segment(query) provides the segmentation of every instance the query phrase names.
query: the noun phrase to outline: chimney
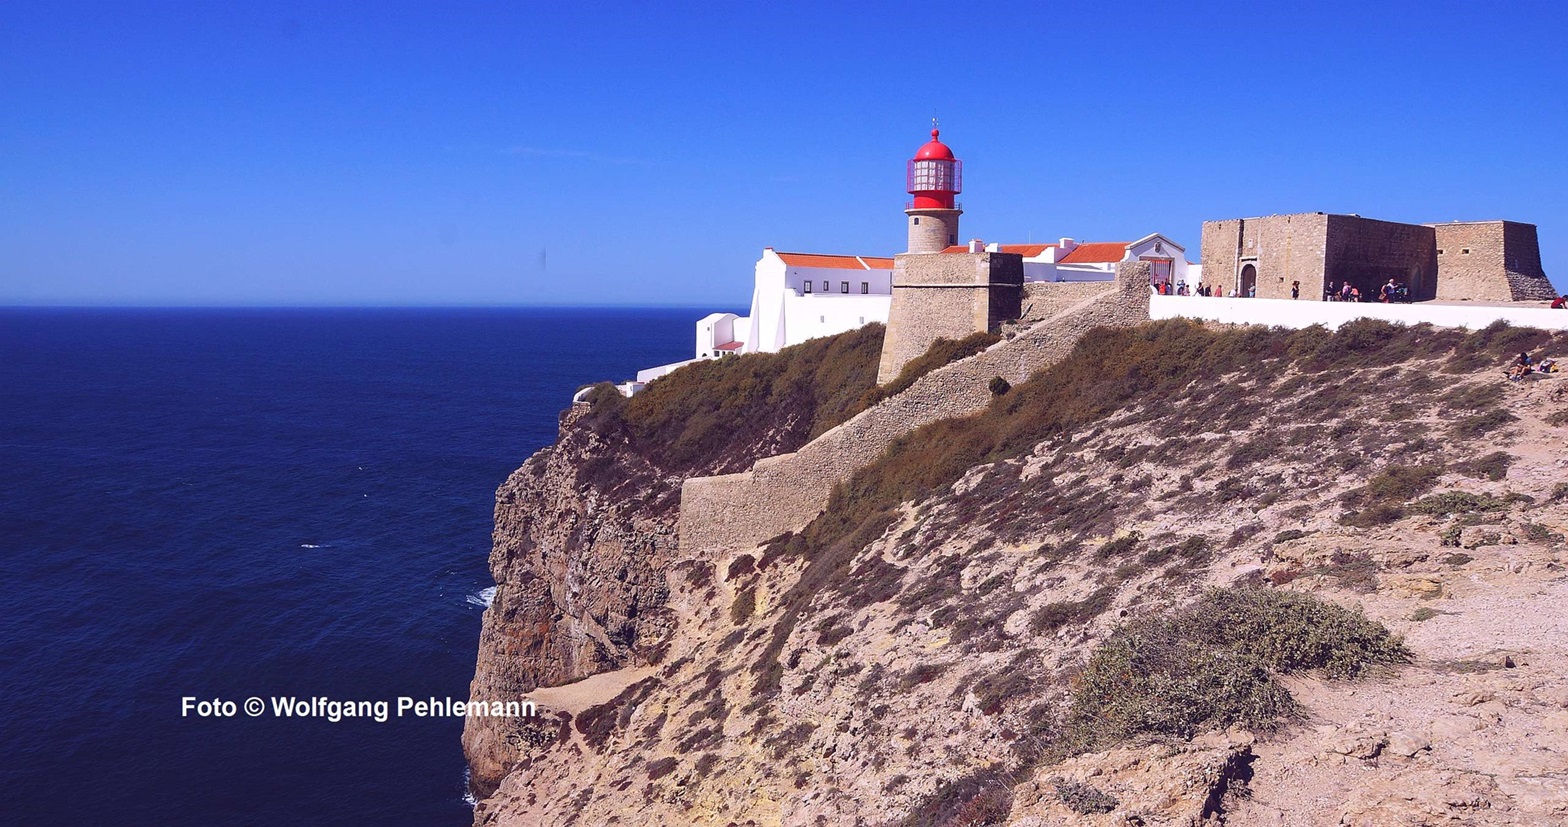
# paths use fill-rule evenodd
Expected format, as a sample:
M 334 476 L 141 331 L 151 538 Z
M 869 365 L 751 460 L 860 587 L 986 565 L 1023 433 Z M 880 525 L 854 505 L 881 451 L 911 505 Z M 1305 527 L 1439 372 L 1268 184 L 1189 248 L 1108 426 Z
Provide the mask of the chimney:
M 987 252 L 995 253 L 1000 252 L 1000 244 L 997 242 L 994 242 L 987 244 L 985 248 Z
M 977 238 L 970 241 L 968 247 L 968 253 L 978 253 L 984 251 L 984 242 L 980 239 Z
M 1059 239 L 1058 246 L 1065 252 L 1070 251 L 1077 246 L 1075 240 L 1069 237 L 1063 237 Z

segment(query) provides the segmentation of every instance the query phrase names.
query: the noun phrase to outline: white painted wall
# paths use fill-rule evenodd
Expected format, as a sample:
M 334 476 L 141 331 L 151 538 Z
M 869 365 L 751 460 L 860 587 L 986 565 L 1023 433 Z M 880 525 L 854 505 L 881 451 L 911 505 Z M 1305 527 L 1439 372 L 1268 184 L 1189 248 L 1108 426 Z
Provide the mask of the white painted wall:
M 672 363 L 638 371 L 636 379 L 637 383 L 646 383 L 665 375 L 679 368 L 700 360 L 694 359 Z
M 1353 303 L 1274 299 L 1152 295 L 1150 299 L 1150 319 L 1188 318 L 1238 324 L 1256 324 L 1297 329 L 1319 324 L 1332 329 L 1358 318 L 1370 318 L 1405 324 L 1429 323 L 1437 326 L 1479 329 L 1500 319 L 1511 325 L 1553 330 L 1568 330 L 1568 311 L 1540 307 L 1419 303 L 1409 304 Z
M 725 344 L 736 340 L 734 334 L 742 318 L 733 313 L 712 313 L 696 322 L 695 358 L 713 358 L 716 354 L 717 345 Z
M 873 322 L 887 323 L 892 296 L 886 295 L 852 293 L 847 295 L 837 293 L 813 294 L 786 294 L 784 304 L 787 344 L 796 344 L 811 339 L 852 330 Z M 859 290 L 856 282 L 851 288 Z
M 735 338 L 745 343 L 742 353 L 773 352 L 808 339 L 844 332 L 872 322 L 886 322 L 891 299 L 891 270 L 800 267 L 789 266 L 772 250 L 766 249 L 756 265 L 754 291 L 749 320 L 736 320 L 745 334 Z M 805 293 L 806 281 L 812 282 L 812 293 Z M 845 282 L 850 286 L 847 294 L 841 291 Z

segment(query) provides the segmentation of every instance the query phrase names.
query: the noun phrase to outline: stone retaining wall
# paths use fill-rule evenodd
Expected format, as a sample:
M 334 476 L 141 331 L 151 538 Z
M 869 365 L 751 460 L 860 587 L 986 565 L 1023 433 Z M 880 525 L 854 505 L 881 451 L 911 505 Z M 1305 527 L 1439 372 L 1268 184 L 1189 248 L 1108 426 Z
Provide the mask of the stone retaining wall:
M 881 456 L 894 440 L 929 422 L 976 413 L 991 402 L 990 381 L 998 375 L 1014 385 L 1065 357 L 1083 334 L 1094 327 L 1135 325 L 1149 320 L 1149 264 L 1136 262 L 1119 265 L 1116 283 L 1095 292 L 1051 317 L 980 353 L 927 374 L 903 392 L 870 408 L 792 453 L 759 460 L 750 471 L 728 475 L 688 479 L 683 483 L 679 526 L 681 551 L 686 556 L 716 556 L 727 551 L 754 547 L 779 534 L 802 529 L 826 507 L 832 488 Z
M 1019 322 L 1027 324 L 1036 323 L 1050 318 L 1087 299 L 1113 289 L 1115 284 L 1111 281 L 1091 281 L 1087 282 L 1029 282 L 1024 284 Z

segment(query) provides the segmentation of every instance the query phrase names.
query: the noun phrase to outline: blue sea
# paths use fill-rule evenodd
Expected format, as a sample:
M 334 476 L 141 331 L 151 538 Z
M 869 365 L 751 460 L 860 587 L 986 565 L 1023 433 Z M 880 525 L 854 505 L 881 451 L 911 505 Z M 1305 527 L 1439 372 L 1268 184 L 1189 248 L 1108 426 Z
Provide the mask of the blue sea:
M 0 823 L 155 825 L 463 825 L 470 824 L 458 719 L 322 720 L 181 715 L 182 700 L 290 697 L 379 700 L 467 697 L 486 590 L 494 489 L 532 452 L 554 440 L 557 418 L 577 386 L 689 356 L 696 311 L 676 309 L 0 310 Z

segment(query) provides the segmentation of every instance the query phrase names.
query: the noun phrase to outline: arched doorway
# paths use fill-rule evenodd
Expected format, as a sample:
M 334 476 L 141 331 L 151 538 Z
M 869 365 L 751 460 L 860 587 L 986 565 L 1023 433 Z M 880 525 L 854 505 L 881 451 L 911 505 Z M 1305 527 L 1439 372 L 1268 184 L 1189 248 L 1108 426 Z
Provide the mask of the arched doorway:
M 1257 278 L 1257 272 L 1256 268 L 1253 264 L 1249 263 L 1243 266 L 1240 276 L 1237 295 L 1243 297 L 1251 296 L 1255 294 Z

